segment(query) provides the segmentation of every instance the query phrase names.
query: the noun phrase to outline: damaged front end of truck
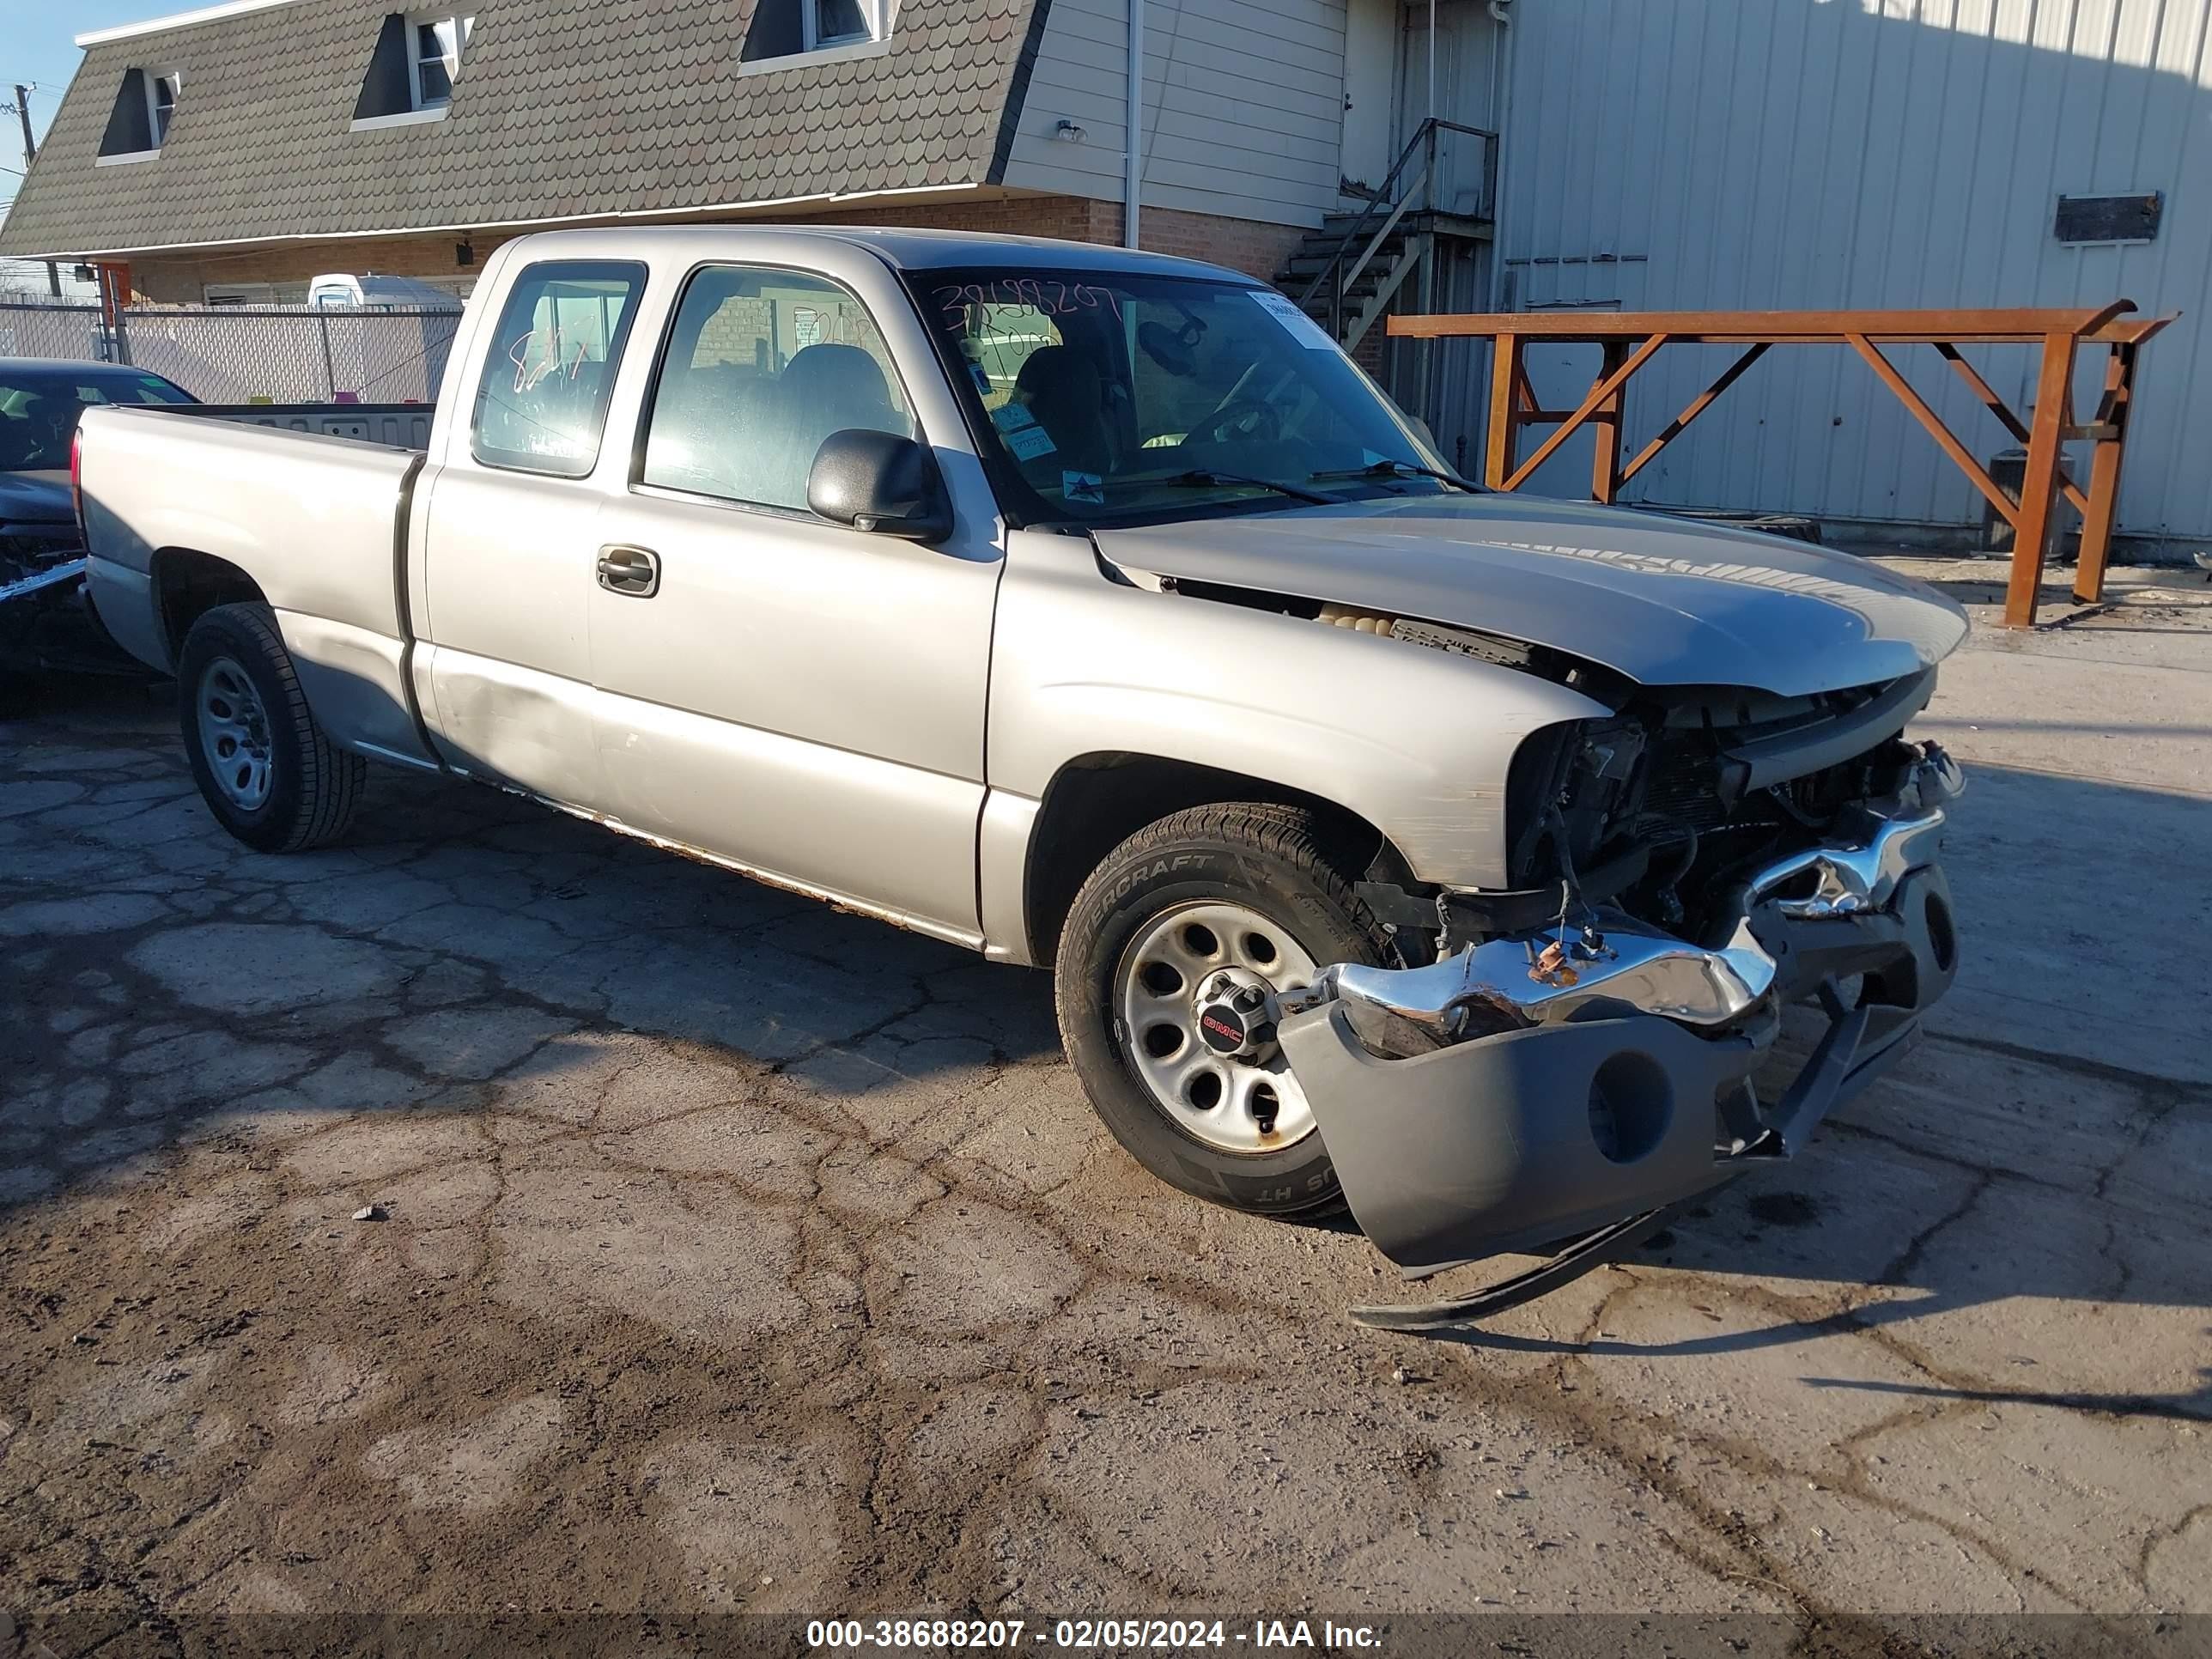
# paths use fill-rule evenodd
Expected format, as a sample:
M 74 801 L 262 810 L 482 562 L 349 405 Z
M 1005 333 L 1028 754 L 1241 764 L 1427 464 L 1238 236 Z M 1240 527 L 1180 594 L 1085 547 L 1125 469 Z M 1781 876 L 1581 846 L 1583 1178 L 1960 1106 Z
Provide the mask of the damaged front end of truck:
M 1905 1053 L 1957 971 L 1957 933 L 1937 845 L 1962 775 L 1941 747 L 1897 735 L 1933 691 L 1933 669 L 1885 684 L 1808 698 L 1712 690 L 1626 703 L 1619 718 L 1540 732 L 1516 763 L 1510 836 L 1516 888 L 1434 896 L 1440 930 L 1433 961 L 1405 968 L 1337 963 L 1284 1002 L 1279 1039 L 1327 1140 L 1346 1199 L 1368 1237 L 1411 1276 L 1507 1252 L 1551 1252 L 1540 1266 L 1468 1297 L 1423 1306 L 1358 1310 L 1364 1322 L 1403 1330 L 1464 1322 L 1529 1300 L 1635 1248 L 1686 1203 L 1753 1168 L 1794 1155 L 1824 1117 Z M 1786 1006 L 1814 1002 L 1826 1022 L 1807 1059 L 1775 1099 L 1763 1099 L 1752 1079 L 1771 1059 Z

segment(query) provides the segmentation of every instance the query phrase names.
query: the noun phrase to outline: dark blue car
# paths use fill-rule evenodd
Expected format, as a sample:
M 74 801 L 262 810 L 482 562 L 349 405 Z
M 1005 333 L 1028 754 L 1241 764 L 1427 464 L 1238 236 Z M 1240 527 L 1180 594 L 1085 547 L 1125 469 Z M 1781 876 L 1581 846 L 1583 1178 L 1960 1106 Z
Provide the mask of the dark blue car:
M 70 488 L 70 450 L 79 416 L 86 407 L 102 404 L 182 404 L 198 401 L 163 376 L 129 366 L 0 356 L 0 676 L 45 670 L 135 673 L 137 665 L 111 644 L 83 599 L 82 550 Z

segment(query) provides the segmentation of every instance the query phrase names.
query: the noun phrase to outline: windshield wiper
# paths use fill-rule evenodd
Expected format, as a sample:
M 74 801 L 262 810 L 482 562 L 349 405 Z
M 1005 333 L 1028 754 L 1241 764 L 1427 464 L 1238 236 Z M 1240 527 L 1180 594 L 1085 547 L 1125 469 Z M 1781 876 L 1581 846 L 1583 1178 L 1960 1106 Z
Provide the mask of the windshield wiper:
M 1211 469 L 1195 469 L 1160 477 L 1130 477 L 1106 480 L 1109 485 L 1155 485 L 1184 488 L 1212 488 L 1229 486 L 1244 486 L 1268 490 L 1307 503 L 1317 505 L 1343 504 L 1346 497 L 1309 489 L 1300 485 L 1244 474 L 1224 472 Z
M 1488 493 L 1485 488 L 1453 472 L 1398 460 L 1382 459 L 1361 468 L 1320 471 L 1310 475 L 1313 482 L 1351 481 L 1423 477 L 1435 479 L 1470 493 Z

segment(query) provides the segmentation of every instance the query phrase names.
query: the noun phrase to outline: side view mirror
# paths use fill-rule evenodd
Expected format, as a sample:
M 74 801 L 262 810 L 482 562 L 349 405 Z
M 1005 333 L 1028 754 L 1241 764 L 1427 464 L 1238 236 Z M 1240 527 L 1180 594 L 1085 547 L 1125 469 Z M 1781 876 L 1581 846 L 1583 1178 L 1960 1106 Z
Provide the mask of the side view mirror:
M 820 517 L 863 531 L 927 543 L 944 539 L 953 528 L 951 507 L 935 461 L 928 449 L 915 440 L 877 430 L 849 428 L 834 432 L 822 442 L 809 471 L 807 504 Z

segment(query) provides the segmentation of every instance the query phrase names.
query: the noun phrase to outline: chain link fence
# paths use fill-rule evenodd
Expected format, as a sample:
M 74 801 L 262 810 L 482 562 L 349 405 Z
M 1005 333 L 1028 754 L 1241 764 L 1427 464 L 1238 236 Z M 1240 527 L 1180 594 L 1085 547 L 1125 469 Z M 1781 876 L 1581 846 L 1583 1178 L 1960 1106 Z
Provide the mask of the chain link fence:
M 423 310 L 351 312 L 304 307 L 131 309 L 122 313 L 120 329 L 106 329 L 99 307 L 0 302 L 0 356 L 126 362 L 164 375 L 204 402 L 222 404 L 357 401 L 384 404 L 434 399 L 460 318 L 459 312 Z

